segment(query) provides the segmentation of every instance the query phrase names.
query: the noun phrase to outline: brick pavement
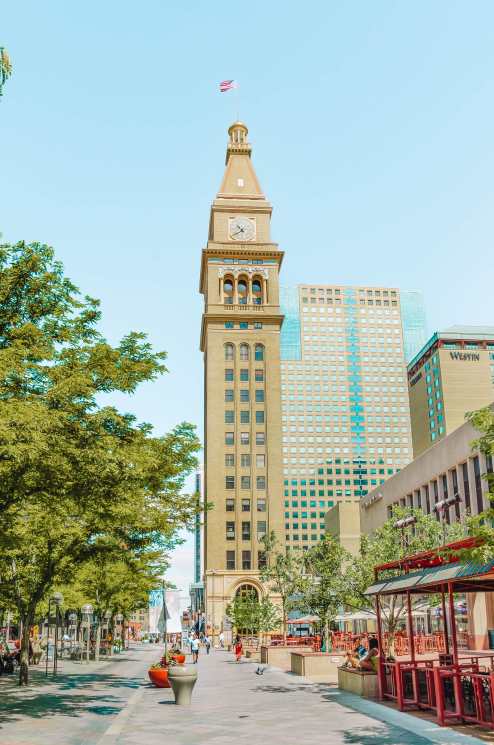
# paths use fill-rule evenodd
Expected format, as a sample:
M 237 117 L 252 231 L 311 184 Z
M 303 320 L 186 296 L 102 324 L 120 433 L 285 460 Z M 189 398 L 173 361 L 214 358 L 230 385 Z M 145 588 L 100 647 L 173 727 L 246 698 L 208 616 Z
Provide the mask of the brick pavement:
M 431 723 L 340 692 L 333 686 L 312 683 L 302 678 L 271 669 L 262 676 L 255 675 L 255 665 L 248 662 L 237 665 L 229 653 L 214 650 L 208 658 L 202 651 L 198 666 L 199 678 L 190 708 L 174 706 L 172 690 L 153 688 L 147 684 L 146 672 L 149 662 L 160 655 L 155 648 L 144 646 L 95 670 L 76 675 L 64 675 L 57 683 L 47 686 L 37 682 L 30 691 L 0 691 L 0 745 L 176 745 L 265 745 L 304 745 L 428 745 L 432 742 L 453 745 L 479 745 L 480 741 L 447 728 L 441 729 Z

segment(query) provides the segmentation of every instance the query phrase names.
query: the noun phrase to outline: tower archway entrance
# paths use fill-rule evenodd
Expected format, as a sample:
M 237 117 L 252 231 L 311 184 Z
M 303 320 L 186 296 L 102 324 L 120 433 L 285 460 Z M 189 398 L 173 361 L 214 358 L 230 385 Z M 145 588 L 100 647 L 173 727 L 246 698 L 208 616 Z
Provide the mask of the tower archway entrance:
M 258 631 L 258 625 L 256 621 L 256 615 L 255 610 L 259 600 L 259 593 L 257 588 L 253 585 L 245 583 L 239 586 L 235 593 L 235 603 L 238 609 L 238 617 L 236 625 L 237 633 L 243 637 L 250 637 L 256 635 Z

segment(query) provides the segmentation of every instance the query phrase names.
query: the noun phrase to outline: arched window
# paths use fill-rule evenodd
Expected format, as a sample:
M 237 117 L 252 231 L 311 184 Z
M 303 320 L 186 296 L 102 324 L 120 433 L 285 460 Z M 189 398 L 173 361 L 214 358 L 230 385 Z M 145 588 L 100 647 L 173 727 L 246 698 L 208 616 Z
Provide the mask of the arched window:
M 257 305 L 262 305 L 262 280 L 258 277 L 254 277 L 252 284 L 252 289 L 253 303 Z
M 264 359 L 264 346 L 261 344 L 256 344 L 255 347 L 255 360 L 258 361 L 263 361 Z
M 232 277 L 225 277 L 223 285 L 224 303 L 229 305 L 233 304 L 234 296 L 234 285 Z
M 248 361 L 249 359 L 249 346 L 246 344 L 241 344 L 240 347 L 240 360 L 243 361 Z
M 248 584 L 244 584 L 239 586 L 236 592 L 237 597 L 245 598 L 250 597 L 256 599 L 258 599 L 259 596 L 257 588 L 252 585 Z
M 240 278 L 238 282 L 238 296 L 240 304 L 246 305 L 248 301 L 248 284 L 246 278 Z
M 234 358 L 234 345 L 232 344 L 226 344 L 224 348 L 225 350 L 225 360 L 233 360 Z

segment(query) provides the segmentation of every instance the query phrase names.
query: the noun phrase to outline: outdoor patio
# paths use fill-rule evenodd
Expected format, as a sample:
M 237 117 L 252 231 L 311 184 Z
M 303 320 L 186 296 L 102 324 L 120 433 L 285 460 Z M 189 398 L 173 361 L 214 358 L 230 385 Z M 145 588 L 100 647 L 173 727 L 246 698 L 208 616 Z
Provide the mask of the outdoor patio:
M 407 635 L 406 658 L 386 659 L 385 655 L 380 654 L 378 668 L 379 692 L 381 699 L 395 701 L 400 711 L 413 708 L 433 711 L 440 725 L 458 722 L 470 722 L 494 729 L 494 651 L 461 649 L 466 640 L 458 636 L 455 619 L 455 593 L 478 592 L 491 592 L 494 588 L 494 561 L 484 565 L 460 561 L 461 552 L 476 545 L 472 539 L 465 539 L 440 548 L 376 567 L 374 584 L 366 590 L 366 594 L 375 597 L 379 646 L 381 650 L 386 649 L 386 639 L 383 631 L 382 600 L 393 595 L 405 596 L 407 607 Z M 443 626 L 442 634 L 443 642 L 434 650 L 426 649 L 415 634 L 411 598 L 417 595 L 438 594 L 441 599 Z

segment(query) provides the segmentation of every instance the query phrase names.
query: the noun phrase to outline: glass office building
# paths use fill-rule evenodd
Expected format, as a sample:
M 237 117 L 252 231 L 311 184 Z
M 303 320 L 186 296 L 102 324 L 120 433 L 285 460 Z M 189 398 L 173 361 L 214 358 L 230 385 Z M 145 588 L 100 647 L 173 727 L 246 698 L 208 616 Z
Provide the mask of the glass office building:
M 426 344 L 428 337 L 426 317 L 424 301 L 422 293 L 416 290 L 402 290 L 400 293 L 400 301 L 403 332 L 405 360 L 408 364 L 422 348 Z
M 358 500 L 410 461 L 412 452 L 406 377 L 404 332 L 399 289 L 393 288 L 347 287 L 331 285 L 300 285 L 283 293 L 281 309 L 291 321 L 285 338 L 282 333 L 281 367 L 282 383 L 282 439 L 284 482 L 284 511 L 286 543 L 291 547 L 306 548 L 325 534 L 324 514 L 335 502 Z M 298 349 L 293 338 L 297 323 L 301 333 Z M 286 297 L 290 305 L 283 306 Z

